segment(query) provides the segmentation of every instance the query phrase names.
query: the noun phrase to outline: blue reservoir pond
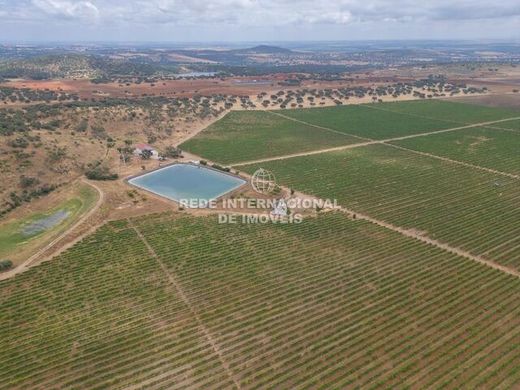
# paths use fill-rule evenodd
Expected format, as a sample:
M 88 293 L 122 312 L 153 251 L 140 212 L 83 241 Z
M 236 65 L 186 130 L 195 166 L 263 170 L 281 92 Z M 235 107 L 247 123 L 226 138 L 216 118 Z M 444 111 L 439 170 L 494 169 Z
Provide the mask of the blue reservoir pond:
M 187 200 L 200 200 L 209 201 L 217 198 L 243 185 L 247 182 L 240 178 L 221 172 L 198 165 L 186 164 L 175 164 L 132 178 L 128 182 L 132 185 L 146 190 L 174 201 Z

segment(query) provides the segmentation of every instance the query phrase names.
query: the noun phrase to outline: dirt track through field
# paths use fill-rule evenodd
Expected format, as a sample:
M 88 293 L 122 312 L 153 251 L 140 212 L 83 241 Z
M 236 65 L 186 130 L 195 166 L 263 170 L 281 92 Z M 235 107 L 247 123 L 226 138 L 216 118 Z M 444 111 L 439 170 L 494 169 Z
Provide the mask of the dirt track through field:
M 181 285 L 167 267 L 160 259 L 154 250 L 139 229 L 132 223 L 131 219 L 127 219 L 129 225 L 136 233 L 147 249 L 149 253 L 157 262 L 168 279 L 175 289 L 178 295 L 189 310 L 192 315 L 195 319 L 199 328 L 202 332 L 209 343 L 212 349 L 219 359 L 228 376 L 233 382 L 237 389 L 241 388 L 240 383 L 233 373 L 229 365 L 226 361 L 220 348 L 217 342 L 209 330 L 204 324 L 197 311 L 193 306 L 189 298 L 185 293 Z M 150 381 L 155 381 L 162 376 L 166 377 L 170 375 L 169 371 L 154 377 Z M 127 390 L 141 388 L 147 383 L 140 383 L 138 384 L 127 388 Z
M 467 251 L 449 245 L 423 235 L 419 234 L 413 230 L 402 228 L 366 215 L 358 213 L 352 210 L 342 207 L 338 209 L 350 216 L 350 217 L 366 221 L 391 230 L 399 233 L 405 236 L 416 239 L 430 245 L 435 246 L 449 252 L 477 262 L 510 275 L 520 278 L 520 272 L 498 264 L 492 261 L 482 258 L 481 256 L 475 255 Z
M 351 134 L 332 129 L 325 127 L 313 124 L 293 118 L 271 110 L 264 110 L 272 115 L 276 115 L 283 118 L 309 126 L 324 130 L 345 136 L 348 136 L 360 139 L 366 141 L 371 141 L 372 139 Z
M 291 158 L 321 154 L 329 152 L 337 151 L 355 148 L 360 147 L 367 146 L 375 144 L 382 143 L 381 141 L 370 141 L 356 144 L 352 144 L 341 146 L 329 148 L 321 149 L 313 151 L 303 152 L 280 156 L 261 159 L 242 162 L 234 163 L 231 164 L 232 167 L 244 166 L 245 165 L 255 164 L 273 161 L 290 159 Z
M 509 177 L 515 179 L 520 179 L 519 175 L 512 174 L 472 164 L 460 161 L 455 160 L 448 158 L 425 152 L 418 151 L 397 145 L 388 143 L 385 143 L 385 145 L 417 154 L 433 158 L 455 164 L 472 168 L 490 173 Z

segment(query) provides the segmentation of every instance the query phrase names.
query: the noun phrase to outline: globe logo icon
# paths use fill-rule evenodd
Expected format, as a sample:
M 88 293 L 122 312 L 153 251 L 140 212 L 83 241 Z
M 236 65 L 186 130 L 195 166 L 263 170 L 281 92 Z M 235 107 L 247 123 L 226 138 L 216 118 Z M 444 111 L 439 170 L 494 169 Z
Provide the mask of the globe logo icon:
M 276 186 L 275 178 L 273 173 L 260 167 L 252 176 L 251 179 L 251 184 L 254 190 L 259 193 L 263 194 L 267 194 L 271 193 L 275 190 Z

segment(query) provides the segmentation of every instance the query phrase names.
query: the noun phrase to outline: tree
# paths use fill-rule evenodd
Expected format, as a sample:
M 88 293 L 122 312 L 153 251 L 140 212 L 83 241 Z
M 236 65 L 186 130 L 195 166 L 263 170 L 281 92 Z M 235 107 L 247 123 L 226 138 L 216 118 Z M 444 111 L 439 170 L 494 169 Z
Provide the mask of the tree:
M 144 160 L 149 160 L 152 156 L 152 151 L 148 149 L 143 149 L 141 153 L 141 158 Z
M 129 146 L 125 146 L 123 147 L 118 147 L 117 149 L 120 155 L 120 160 L 124 162 L 122 163 L 125 163 L 131 160 L 133 153 L 133 148 L 132 148 Z

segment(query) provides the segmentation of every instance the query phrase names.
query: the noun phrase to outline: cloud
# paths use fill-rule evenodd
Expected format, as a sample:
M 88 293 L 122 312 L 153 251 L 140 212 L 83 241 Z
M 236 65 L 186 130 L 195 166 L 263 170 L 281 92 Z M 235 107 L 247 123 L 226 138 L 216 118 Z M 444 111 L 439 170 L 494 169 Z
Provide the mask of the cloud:
M 50 16 L 68 19 L 96 19 L 99 15 L 99 10 L 91 1 L 78 1 L 48 0 L 32 0 L 32 4 L 39 10 Z
M 477 0 L 431 0 L 427 1 L 407 0 L 335 0 L 291 0 L 287 1 L 271 0 L 152 0 L 140 5 L 147 10 L 146 14 L 153 20 L 158 19 L 164 22 L 196 23 L 201 22 L 221 22 L 242 24 L 259 23 L 266 25 L 274 25 L 295 23 L 322 24 L 342 24 L 356 22 L 409 21 L 459 20 L 476 19 L 489 19 L 509 17 L 520 14 L 520 5 L 517 0 L 506 0 L 489 7 L 489 1 Z
M 438 20 L 460 20 L 483 19 L 492 19 L 516 16 L 520 15 L 520 3 L 516 1 L 514 2 L 506 2 L 494 4 L 491 7 L 488 2 L 475 2 L 463 1 L 459 3 L 454 3 L 442 4 L 434 9 L 433 10 L 432 18 Z
M 283 31 L 293 31 L 293 37 L 298 37 L 298 31 L 305 31 L 310 40 L 326 31 L 335 39 L 348 29 L 349 35 L 366 36 L 378 33 L 383 38 L 389 38 L 384 32 L 402 28 L 404 37 L 425 36 L 434 29 L 444 36 L 456 29 L 460 34 L 465 26 L 480 37 L 493 35 L 493 31 L 500 31 L 509 37 L 518 36 L 517 28 L 512 27 L 520 18 L 520 0 L 503 0 L 490 6 L 488 0 L 288 0 L 0 0 L 0 14 L 3 20 L 12 25 L 26 23 L 46 29 L 52 29 L 52 23 L 57 20 L 74 21 L 78 36 L 88 32 L 81 32 L 81 27 L 96 26 L 96 33 L 103 31 L 118 31 L 119 37 L 128 34 L 128 39 L 139 38 L 140 32 L 150 32 L 149 36 L 164 39 L 162 32 L 176 31 L 180 41 L 186 32 L 191 30 L 190 37 L 199 35 L 201 40 L 217 38 L 208 31 L 226 34 L 254 31 L 257 39 L 277 37 Z M 493 30 L 488 31 L 482 29 L 482 23 Z M 283 40 L 284 36 L 280 35 L 278 39 Z M 504 33 L 506 25 L 509 31 Z
M 491 6 L 488 1 L 479 0 L 400 0 L 219 0 L 20 0 L 0 0 L 0 12 L 21 15 L 28 19 L 41 19 L 41 17 L 84 20 L 101 19 L 107 24 L 116 23 L 134 23 L 138 25 L 158 23 L 183 25 L 210 24 L 231 24 L 247 26 L 276 26 L 302 23 L 312 25 L 328 24 L 379 23 L 430 21 L 442 21 L 509 18 L 520 15 L 520 3 L 516 0 L 504 0 Z

